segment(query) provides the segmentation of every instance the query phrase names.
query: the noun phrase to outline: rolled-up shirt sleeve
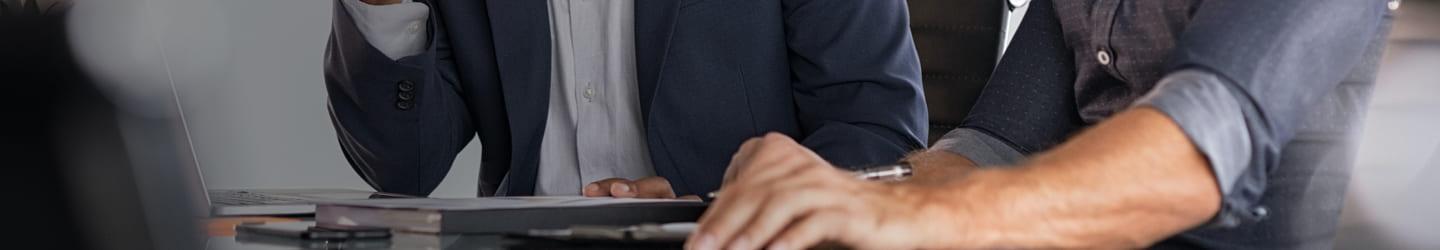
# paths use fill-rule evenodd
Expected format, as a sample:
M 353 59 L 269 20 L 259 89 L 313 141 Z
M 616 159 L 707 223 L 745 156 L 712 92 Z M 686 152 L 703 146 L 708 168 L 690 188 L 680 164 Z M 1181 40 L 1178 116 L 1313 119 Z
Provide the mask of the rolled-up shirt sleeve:
M 1213 226 L 1232 226 L 1246 219 L 1254 219 L 1265 212 L 1256 209 L 1260 191 L 1264 189 L 1265 183 L 1263 179 L 1263 168 L 1251 168 L 1252 140 L 1245 121 L 1256 117 L 1247 117 L 1235 95 L 1236 91 L 1224 80 L 1210 72 L 1194 69 L 1173 72 L 1161 80 L 1153 91 L 1136 101 L 1134 105 L 1154 107 L 1167 115 L 1178 124 L 1197 149 L 1207 158 L 1223 196 L 1221 210 L 1209 224 Z
M 340 0 L 347 12 L 353 17 L 356 27 L 369 44 L 392 60 L 398 60 L 402 58 L 422 53 L 425 49 L 428 36 L 426 22 L 429 16 L 429 7 L 425 4 L 408 0 L 404 0 L 400 3 L 385 5 L 373 5 L 364 3 L 359 0 Z
M 1277 0 L 1273 1 L 1209 0 L 1200 5 L 1172 53 L 1170 73 L 1137 104 L 1155 106 L 1176 121 L 1199 150 L 1209 159 L 1223 194 L 1221 208 L 1209 225 L 1226 227 L 1263 218 L 1269 211 L 1260 203 L 1268 181 L 1267 173 L 1278 167 L 1284 147 L 1294 136 L 1308 110 L 1343 81 L 1355 66 L 1359 65 L 1368 45 L 1382 29 L 1386 1 L 1322 0 Z
M 1024 159 L 1023 154 L 1000 139 L 974 128 L 959 128 L 949 132 L 945 135 L 932 146 L 933 149 L 938 149 L 963 156 L 980 166 L 989 166 L 1010 165 L 1018 163 Z

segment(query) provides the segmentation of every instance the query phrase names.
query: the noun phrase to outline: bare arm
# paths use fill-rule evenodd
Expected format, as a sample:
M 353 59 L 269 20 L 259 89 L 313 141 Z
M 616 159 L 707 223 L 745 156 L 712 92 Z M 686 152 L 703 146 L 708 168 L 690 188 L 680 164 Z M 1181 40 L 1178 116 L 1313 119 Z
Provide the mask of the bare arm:
M 993 247 L 1059 247 L 1063 248 L 1112 247 L 1130 248 L 1146 246 L 1204 222 L 1219 210 L 1220 192 L 1207 162 L 1176 124 L 1161 112 L 1150 108 L 1136 108 L 1113 117 L 1052 150 L 1038 156 L 1016 168 L 991 168 L 975 170 L 962 179 L 947 184 L 930 195 L 948 206 L 956 207 L 944 218 L 953 218 L 952 225 L 960 225 L 956 235 L 966 235 L 965 241 L 954 244 Z M 951 154 L 937 150 L 923 154 Z
M 931 151 L 911 156 L 919 176 L 930 170 L 952 175 L 951 179 L 921 177 L 913 182 L 889 185 L 853 180 L 784 136 L 772 135 L 745 143 L 731 167 L 739 170 L 733 183 L 728 183 L 723 197 L 714 202 L 689 244 L 697 249 L 773 247 L 783 249 L 816 245 L 823 241 L 833 241 L 860 248 L 1129 248 L 1145 246 L 1206 221 L 1219 210 L 1220 192 L 1206 161 L 1174 122 L 1157 110 L 1143 107 L 1124 112 L 1019 167 L 973 169 L 953 168 L 970 162 L 962 157 L 942 151 Z

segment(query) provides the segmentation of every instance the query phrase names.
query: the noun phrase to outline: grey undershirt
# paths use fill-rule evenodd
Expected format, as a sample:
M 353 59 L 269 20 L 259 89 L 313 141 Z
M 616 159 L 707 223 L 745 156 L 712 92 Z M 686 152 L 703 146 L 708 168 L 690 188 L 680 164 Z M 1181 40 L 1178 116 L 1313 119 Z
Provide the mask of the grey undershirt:
M 641 121 L 633 38 L 633 0 L 550 0 L 549 5 L 552 40 L 552 73 L 548 117 L 541 145 L 537 184 L 534 191 L 536 195 L 578 195 L 586 183 L 614 177 L 618 178 L 637 179 L 654 175 Z

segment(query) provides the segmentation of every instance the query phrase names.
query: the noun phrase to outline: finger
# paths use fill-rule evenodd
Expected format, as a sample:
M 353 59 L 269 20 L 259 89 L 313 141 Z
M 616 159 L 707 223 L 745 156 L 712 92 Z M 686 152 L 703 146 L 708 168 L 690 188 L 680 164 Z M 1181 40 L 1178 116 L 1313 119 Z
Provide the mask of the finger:
M 832 205 L 836 201 L 844 197 L 834 197 L 834 190 L 821 190 L 811 189 L 791 191 L 781 195 L 773 196 L 765 204 L 757 215 L 735 232 L 734 240 L 730 241 L 729 249 L 754 249 L 764 245 L 776 236 L 788 224 L 799 219 L 805 215 Z M 716 233 L 718 239 L 725 239 L 724 234 Z
M 747 168 L 750 162 L 753 162 L 752 157 L 756 148 L 762 143 L 764 137 L 753 137 L 743 142 L 737 151 L 732 157 L 725 170 L 722 179 L 721 188 L 731 185 L 735 178 L 743 169 Z M 710 193 L 716 196 L 722 191 L 717 189 Z
M 726 187 L 722 190 L 717 191 L 717 199 L 713 202 L 707 212 L 697 221 L 701 225 L 705 225 L 711 218 L 719 215 L 718 211 L 724 211 L 738 203 L 733 200 L 740 199 L 749 199 L 757 197 L 746 197 L 743 191 L 746 190 L 759 189 L 764 190 L 763 186 L 771 183 L 758 182 L 746 180 L 740 180 Z M 723 199 L 718 198 L 722 191 L 727 198 Z M 762 195 L 769 195 L 762 192 Z
M 752 187 L 746 185 L 726 187 L 726 199 L 717 199 L 699 221 L 700 227 L 691 237 L 690 242 L 725 242 L 731 239 L 716 237 L 710 233 L 719 224 L 723 224 L 727 228 L 735 228 L 744 223 L 765 198 L 773 193 L 762 190 L 754 195 L 747 195 L 746 189 L 755 189 L 764 190 L 761 184 L 756 184 Z M 732 163 L 729 171 L 733 178 L 742 174 L 737 174 L 752 165 L 748 159 L 742 154 L 753 154 L 769 146 L 764 144 L 793 145 L 797 144 L 787 137 L 777 133 L 770 133 L 764 138 L 756 139 L 752 138 L 742 146 L 740 161 Z M 790 160 L 783 158 L 774 158 L 772 159 L 760 159 L 760 163 Z M 799 164 L 805 162 L 792 160 L 787 162 L 778 162 L 775 164 Z M 780 165 L 780 168 L 788 169 L 792 167 Z M 724 233 L 729 236 L 732 233 Z M 768 167 L 776 167 L 772 165 Z
M 758 184 L 789 181 L 798 174 L 810 170 L 806 165 L 817 165 L 815 160 L 797 156 L 791 156 L 760 162 L 751 163 L 747 168 L 753 169 L 730 183 L 733 186 L 750 186 Z
M 715 200 L 700 219 L 697 228 L 690 238 L 688 242 L 694 242 L 692 247 L 697 247 L 701 249 L 717 249 L 721 243 L 731 241 L 728 237 L 721 237 L 731 235 L 734 229 L 747 220 L 756 211 L 764 200 L 773 193 L 759 192 L 746 192 L 751 187 L 741 186 L 733 186 L 726 189 L 725 198 Z
M 729 205 L 730 211 L 723 207 L 719 210 L 724 217 L 716 218 L 710 221 L 702 231 L 713 236 L 722 246 L 729 245 L 731 249 L 749 249 L 763 244 L 777 231 L 797 215 L 816 208 L 832 206 L 835 202 L 844 200 L 846 197 L 835 197 L 838 187 L 833 187 L 825 184 L 834 182 L 821 175 L 803 175 L 789 180 L 738 186 L 742 188 L 738 196 L 751 196 L 742 198 L 743 204 Z M 837 192 L 841 194 L 846 193 L 842 191 Z
M 637 180 L 632 182 L 637 198 L 648 198 L 671 199 L 677 198 L 669 181 L 663 177 L 657 176 L 652 176 Z
M 738 161 L 732 162 L 732 166 L 738 165 L 743 167 L 736 169 L 732 178 L 742 178 L 750 171 L 756 170 L 747 166 L 757 166 L 756 162 L 765 162 L 772 161 L 789 154 L 781 151 L 788 150 L 793 150 L 794 142 L 782 134 L 774 132 L 770 132 L 764 136 L 751 139 L 746 143 L 752 145 L 745 150 L 745 155 L 740 155 Z
M 627 180 L 622 181 L 612 182 L 607 186 L 601 186 L 608 190 L 610 196 L 618 198 L 634 198 L 638 196 L 637 188 L 634 182 Z
M 843 231 L 847 221 L 847 215 L 837 210 L 822 210 L 810 214 L 800 219 L 793 222 L 768 243 L 767 249 L 782 250 L 805 249 L 818 244 L 829 238 L 834 238 Z
M 586 185 L 582 190 L 582 195 L 589 197 L 598 197 L 611 196 L 610 187 L 612 183 L 619 182 L 627 182 L 628 180 L 620 178 L 609 178 L 607 179 L 599 180 Z
M 741 166 L 745 164 L 750 158 L 753 153 L 755 147 L 762 141 L 760 137 L 752 138 L 746 140 L 732 157 L 731 161 L 724 174 L 722 185 L 730 182 L 739 171 Z
M 785 184 L 785 182 L 796 182 L 796 180 L 768 181 L 762 181 L 750 180 L 750 178 L 743 178 L 743 180 L 738 180 L 720 190 L 714 191 L 716 200 L 710 202 L 710 211 L 725 211 L 729 205 L 737 204 L 732 201 L 723 201 L 726 200 L 736 200 L 736 198 L 745 197 L 744 190 L 762 190 L 762 194 L 774 189 L 766 187 L 766 185 L 775 184 Z M 804 164 L 805 161 L 790 161 L 786 162 L 778 162 L 778 164 L 770 164 L 770 167 L 787 168 L 792 168 L 781 164 Z M 702 215 L 698 223 L 702 224 L 721 213 L 707 213 Z M 722 194 L 727 198 L 721 200 L 720 195 Z M 802 175 L 793 175 L 793 177 L 802 177 Z

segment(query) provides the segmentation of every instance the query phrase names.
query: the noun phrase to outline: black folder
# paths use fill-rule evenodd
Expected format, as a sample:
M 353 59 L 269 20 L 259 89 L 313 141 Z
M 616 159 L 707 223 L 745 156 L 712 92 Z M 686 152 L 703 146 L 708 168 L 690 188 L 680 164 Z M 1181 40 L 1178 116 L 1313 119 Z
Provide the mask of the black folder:
M 323 202 L 317 206 L 316 223 L 324 225 L 384 227 L 402 231 L 425 233 L 506 234 L 521 234 L 536 230 L 568 229 L 573 225 L 608 225 L 621 226 L 651 223 L 694 222 L 704 213 L 706 206 L 704 202 L 663 199 L 634 199 L 559 197 L 494 197 L 490 198 L 447 199 L 391 199 Z

